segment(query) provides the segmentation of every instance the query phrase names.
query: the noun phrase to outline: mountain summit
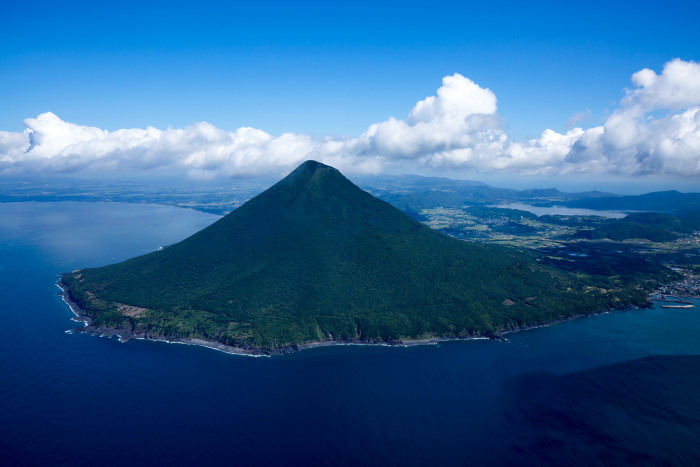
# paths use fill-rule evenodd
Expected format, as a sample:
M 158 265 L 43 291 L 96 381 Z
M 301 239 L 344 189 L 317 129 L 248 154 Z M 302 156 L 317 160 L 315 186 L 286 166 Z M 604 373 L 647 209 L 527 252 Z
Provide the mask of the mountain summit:
M 430 229 L 354 185 L 334 168 L 308 160 L 279 182 L 207 228 L 168 248 L 116 264 L 67 274 L 62 277 L 71 297 L 94 322 L 94 329 L 112 328 L 131 335 L 172 339 L 201 339 L 255 352 L 283 351 L 308 343 L 330 341 L 359 342 L 389 342 L 440 337 L 469 337 L 603 308 L 611 298 L 596 292 L 583 293 L 579 280 L 565 272 L 538 264 L 532 255 L 507 248 L 460 241 Z

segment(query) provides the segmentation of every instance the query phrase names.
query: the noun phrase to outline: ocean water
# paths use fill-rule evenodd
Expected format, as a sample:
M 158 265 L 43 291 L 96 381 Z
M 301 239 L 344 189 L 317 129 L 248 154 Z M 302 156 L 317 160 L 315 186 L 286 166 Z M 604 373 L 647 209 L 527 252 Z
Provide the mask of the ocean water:
M 117 203 L 0 203 L 0 283 L 2 287 L 0 346 L 0 465 L 13 465 L 345 465 L 698 465 L 700 456 L 700 309 L 648 309 L 615 312 L 509 335 L 507 342 L 479 340 L 410 347 L 349 346 L 313 349 L 285 356 L 255 358 L 231 355 L 200 347 L 144 341 L 121 343 L 114 339 L 65 333 L 76 326 L 55 285 L 59 272 L 118 261 L 177 241 L 216 220 L 216 216 L 179 208 Z

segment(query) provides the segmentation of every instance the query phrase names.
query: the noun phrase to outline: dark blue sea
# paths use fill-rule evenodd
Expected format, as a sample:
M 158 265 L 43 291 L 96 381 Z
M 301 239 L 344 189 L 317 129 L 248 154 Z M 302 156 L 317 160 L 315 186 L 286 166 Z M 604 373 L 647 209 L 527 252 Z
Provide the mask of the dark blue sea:
M 313 349 L 285 356 L 255 358 L 231 355 L 200 347 L 133 340 L 123 344 L 114 339 L 65 333 L 77 325 L 57 292 L 57 273 L 119 261 L 175 242 L 216 220 L 216 215 L 148 204 L 66 203 L 0 203 L 0 283 L 2 290 L 0 333 L 0 465 L 104 466 L 131 465 L 699 465 L 700 457 L 700 308 L 687 310 L 655 308 L 615 312 L 508 335 L 508 342 L 477 340 L 405 348 L 353 346 Z

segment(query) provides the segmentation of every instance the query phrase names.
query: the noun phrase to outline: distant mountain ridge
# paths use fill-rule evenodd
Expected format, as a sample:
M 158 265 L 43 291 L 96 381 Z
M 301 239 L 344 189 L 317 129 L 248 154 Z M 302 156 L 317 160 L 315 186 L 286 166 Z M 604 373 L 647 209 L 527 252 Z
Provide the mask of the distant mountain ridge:
M 681 193 L 681 197 L 667 196 L 662 192 L 630 197 L 595 191 L 573 193 L 563 192 L 555 188 L 541 188 L 521 190 L 495 187 L 479 181 L 450 179 L 442 177 L 427 177 L 416 175 L 353 176 L 358 185 L 375 196 L 388 202 L 414 217 L 423 209 L 430 209 L 438 207 L 460 208 L 466 205 L 477 205 L 507 203 L 522 203 L 540 206 L 550 206 L 554 205 L 595 209 L 607 209 L 662 212 L 698 210 L 698 193 Z M 40 179 L 10 179 L 0 180 L 0 202 L 43 201 L 106 201 L 174 205 L 225 215 L 237 208 L 244 202 L 263 191 L 262 179 L 237 179 L 232 181 L 184 182 L 180 179 L 162 178 L 138 182 L 133 180 L 116 180 L 52 179 L 48 180 Z M 652 202 L 658 195 L 667 198 Z
M 655 212 L 644 212 L 632 213 L 621 219 L 611 220 L 606 224 L 594 229 L 582 229 L 577 232 L 576 236 L 580 238 L 598 239 L 605 238 L 617 241 L 621 241 L 629 239 L 645 239 L 657 242 L 668 242 L 673 241 L 684 235 L 691 234 L 696 231 L 700 231 L 700 211 L 688 211 L 677 215 L 673 215 Z
M 638 289 L 611 291 L 588 286 L 582 278 L 536 262 L 534 255 L 509 248 L 460 241 L 426 227 L 351 183 L 337 169 L 309 160 L 279 182 L 201 232 L 162 250 L 105 267 L 81 270 L 62 276 L 71 298 L 93 322 L 88 331 L 114 330 L 124 336 L 176 339 L 201 339 L 257 353 L 282 352 L 315 342 L 397 342 L 405 340 L 490 335 L 500 330 L 560 319 L 609 307 L 645 302 L 645 294 Z
M 674 190 L 655 192 L 631 196 L 624 196 L 602 197 L 594 199 L 581 199 L 569 201 L 566 205 L 570 207 L 632 211 L 647 211 L 671 213 L 680 213 L 690 211 L 700 211 L 700 193 L 684 193 Z
M 562 192 L 555 188 L 540 188 L 520 190 L 495 187 L 478 181 L 458 180 L 437 177 L 405 176 L 396 176 L 357 177 L 361 187 L 405 212 L 415 217 L 423 209 L 432 209 L 437 207 L 460 208 L 466 205 L 478 205 L 517 202 L 542 206 L 565 205 L 571 201 L 615 197 L 614 194 L 596 191 L 573 193 Z

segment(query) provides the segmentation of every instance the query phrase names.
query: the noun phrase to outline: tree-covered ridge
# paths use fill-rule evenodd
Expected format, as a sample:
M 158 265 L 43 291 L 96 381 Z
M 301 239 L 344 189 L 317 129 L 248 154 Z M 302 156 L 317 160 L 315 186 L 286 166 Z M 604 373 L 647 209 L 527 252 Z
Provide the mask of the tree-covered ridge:
M 336 169 L 308 160 L 283 180 L 207 228 L 171 247 L 113 265 L 77 271 L 63 277 L 73 299 L 101 326 L 126 329 L 138 334 L 163 337 L 202 338 L 244 348 L 272 349 L 310 342 L 330 340 L 379 341 L 488 334 L 503 329 L 552 320 L 645 300 L 643 291 L 635 289 L 612 291 L 589 284 L 577 276 L 539 263 L 532 254 L 498 246 L 462 242 L 427 227 L 356 187 Z

